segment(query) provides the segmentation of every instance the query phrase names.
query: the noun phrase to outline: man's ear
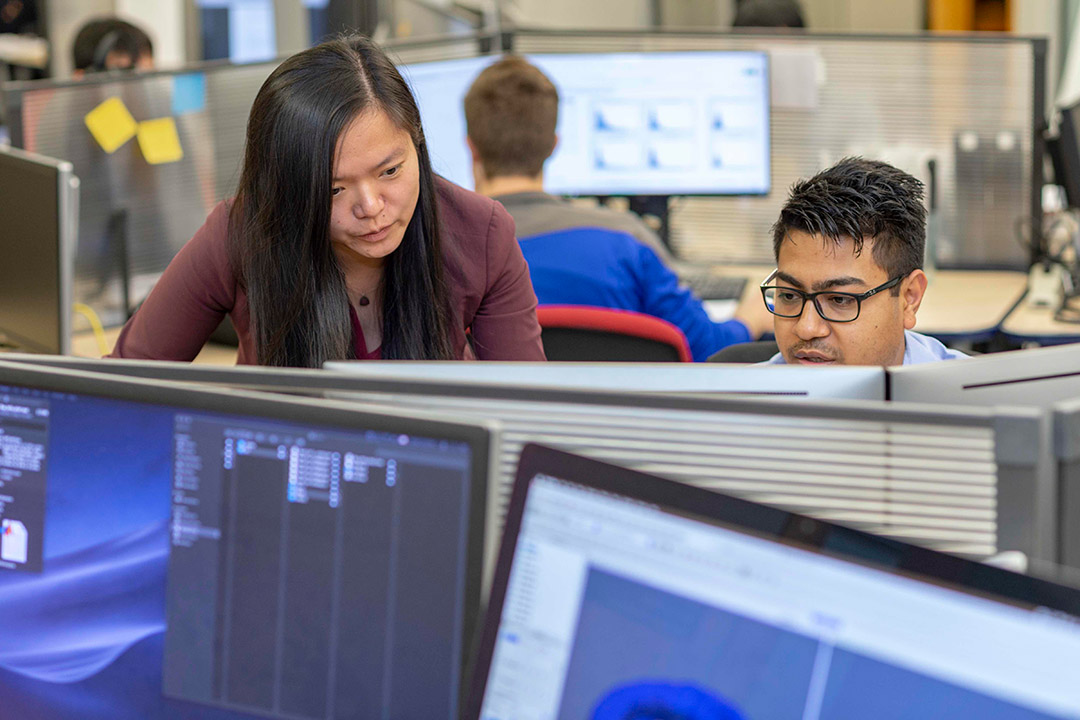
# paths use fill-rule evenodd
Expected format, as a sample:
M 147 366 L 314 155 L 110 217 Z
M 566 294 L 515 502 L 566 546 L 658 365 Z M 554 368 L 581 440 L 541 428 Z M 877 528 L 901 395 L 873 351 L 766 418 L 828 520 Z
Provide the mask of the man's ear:
M 479 193 L 481 188 L 487 181 L 486 171 L 481 161 L 479 153 L 473 141 L 466 135 L 466 143 L 470 153 L 472 173 L 474 181 L 474 186 Z
M 908 275 L 902 282 L 900 288 L 901 309 L 903 316 L 905 329 L 913 329 L 916 323 L 916 314 L 920 307 L 928 285 L 928 279 L 924 271 L 918 268 Z

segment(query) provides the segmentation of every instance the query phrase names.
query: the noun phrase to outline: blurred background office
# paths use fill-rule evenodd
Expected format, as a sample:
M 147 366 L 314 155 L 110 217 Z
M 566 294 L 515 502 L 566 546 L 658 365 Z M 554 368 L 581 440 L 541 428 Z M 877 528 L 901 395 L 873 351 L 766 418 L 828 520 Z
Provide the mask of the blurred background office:
M 1066 255 L 1075 256 L 1076 222 L 1059 211 L 1080 202 L 1043 187 L 1056 181 L 1041 137 L 1045 125 L 1057 134 L 1058 109 L 1080 100 L 1080 56 L 1069 62 L 1080 0 L 695 0 L 163 0 L 8 0 L 0 5 L 0 20 L 11 20 L 0 40 L 0 59 L 8 65 L 0 108 L 13 146 L 72 163 L 81 188 L 73 297 L 114 328 L 123 322 L 216 201 L 233 193 L 249 102 L 277 60 L 348 27 L 371 35 L 399 58 L 419 100 L 432 149 L 437 171 L 469 187 L 460 99 L 445 90 L 455 83 L 464 87 L 500 48 L 532 55 L 629 53 L 766 52 L 770 83 L 767 146 L 757 161 L 767 174 L 762 183 L 742 192 L 680 187 L 664 194 L 596 186 L 574 193 L 576 201 L 638 211 L 683 267 L 680 274 L 706 300 L 716 300 L 715 319 L 730 317 L 732 302 L 751 290 L 774 263 L 767 232 L 790 184 L 850 154 L 888 160 L 930 185 L 929 265 L 947 272 L 978 271 L 985 275 L 942 276 L 917 330 L 966 346 L 999 338 L 1003 320 L 1028 285 L 1028 268 L 1041 261 L 1053 290 L 1044 296 L 1047 318 L 1062 304 Z M 154 71 L 97 76 L 73 86 L 73 47 L 80 29 L 97 18 L 116 18 L 146 31 L 153 49 Z M 962 327 L 952 321 L 960 301 L 985 310 L 986 318 Z M 1027 323 L 1008 340 L 1013 345 L 1047 340 Z M 719 271 L 737 278 L 713 299 L 707 292 Z M 38 59 L 20 56 L 7 41 L 36 43 Z M 103 108 L 98 126 L 109 136 L 90 136 L 91 112 Z M 1050 338 L 1056 342 L 1080 339 L 1079 324 Z M 561 148 L 571 147 L 560 127 Z
M 760 24 L 748 19 L 769 16 L 783 6 L 798 7 L 807 28 L 818 32 L 858 32 L 987 31 L 1046 35 L 1051 43 L 1051 83 L 1060 74 L 1080 0 L 883 0 L 872 3 L 847 0 L 594 0 L 584 3 L 571 0 L 161 0 L 151 3 L 138 0 L 5 0 L 0 6 L 0 33 L 33 34 L 47 38 L 52 47 L 66 50 L 51 54 L 48 73 L 52 78 L 69 76 L 73 67 L 66 49 L 71 47 L 78 29 L 90 18 L 112 14 L 147 29 L 153 38 L 157 64 L 168 69 L 190 62 L 228 57 L 236 61 L 264 60 L 287 55 L 343 28 L 355 28 L 383 39 L 415 37 L 467 32 L 499 23 L 563 29 L 675 29 L 721 30 L 732 27 L 742 12 L 744 25 Z

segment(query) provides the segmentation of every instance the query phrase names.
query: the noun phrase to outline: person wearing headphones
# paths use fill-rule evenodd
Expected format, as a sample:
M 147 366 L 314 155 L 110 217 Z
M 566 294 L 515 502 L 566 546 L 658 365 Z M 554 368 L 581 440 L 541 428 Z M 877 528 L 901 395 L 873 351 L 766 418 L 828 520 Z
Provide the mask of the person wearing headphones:
M 118 18 L 102 17 L 86 21 L 76 34 L 73 46 L 73 75 L 78 78 L 88 73 L 114 71 L 139 70 L 149 70 L 154 68 L 153 44 L 148 34 L 133 24 Z

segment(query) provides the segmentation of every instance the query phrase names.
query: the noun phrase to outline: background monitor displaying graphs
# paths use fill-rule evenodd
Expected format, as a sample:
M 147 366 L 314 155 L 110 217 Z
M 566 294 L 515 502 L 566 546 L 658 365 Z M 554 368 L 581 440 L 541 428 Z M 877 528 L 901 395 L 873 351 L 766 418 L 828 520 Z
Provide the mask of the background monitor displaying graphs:
M 769 79 L 767 53 L 754 51 L 709 52 L 542 54 L 525 56 L 552 80 L 559 92 L 558 146 L 545 166 L 545 187 L 550 193 L 572 195 L 753 195 L 769 193 L 770 181 Z M 477 74 L 497 56 L 404 65 L 401 70 L 416 95 L 435 172 L 465 187 L 473 188 L 471 161 L 465 141 L 464 97 Z

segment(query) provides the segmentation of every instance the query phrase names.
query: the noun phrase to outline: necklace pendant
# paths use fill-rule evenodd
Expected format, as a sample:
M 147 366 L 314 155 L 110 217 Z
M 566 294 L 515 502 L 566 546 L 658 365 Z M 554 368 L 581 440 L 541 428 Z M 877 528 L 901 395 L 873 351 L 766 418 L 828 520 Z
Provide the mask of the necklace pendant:
M 362 295 L 358 301 L 358 305 L 362 307 L 369 305 L 370 301 L 366 295 Z

